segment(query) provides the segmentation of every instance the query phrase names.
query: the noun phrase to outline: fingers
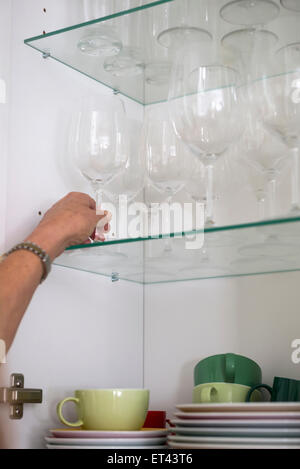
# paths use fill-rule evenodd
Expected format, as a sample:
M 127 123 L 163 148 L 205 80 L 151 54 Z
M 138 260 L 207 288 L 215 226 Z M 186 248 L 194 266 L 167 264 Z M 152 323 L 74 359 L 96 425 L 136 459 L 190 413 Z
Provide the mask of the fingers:
M 93 210 L 96 210 L 96 204 L 95 200 L 88 196 L 89 198 L 88 200 L 89 204 L 89 208 Z
M 104 227 L 103 232 L 97 232 L 97 235 L 96 233 L 94 241 L 99 241 L 104 242 L 105 240 L 105 235 L 109 232 L 111 228 L 110 224 L 106 224 Z
M 105 240 L 104 234 L 108 233 L 111 228 L 109 223 L 112 219 L 112 215 L 109 211 L 105 210 L 96 210 L 96 204 L 95 200 L 88 195 L 84 193 L 78 192 L 71 192 L 63 198 L 66 199 L 70 202 L 72 207 L 82 212 L 82 214 L 86 213 L 87 218 L 87 222 L 91 223 L 93 228 L 96 226 L 97 236 L 96 234 L 95 240 L 101 241 Z M 81 205 L 81 210 L 78 209 Z
M 106 214 L 102 217 L 100 219 L 97 224 L 97 232 L 104 232 L 105 230 L 106 225 L 108 225 L 112 218 L 112 216 L 110 212 L 106 211 Z
M 87 194 L 86 193 L 78 192 L 69 192 L 64 198 L 64 199 L 68 199 L 67 198 L 78 203 L 82 203 L 90 208 L 94 210 L 96 209 L 96 203 L 94 199 Z

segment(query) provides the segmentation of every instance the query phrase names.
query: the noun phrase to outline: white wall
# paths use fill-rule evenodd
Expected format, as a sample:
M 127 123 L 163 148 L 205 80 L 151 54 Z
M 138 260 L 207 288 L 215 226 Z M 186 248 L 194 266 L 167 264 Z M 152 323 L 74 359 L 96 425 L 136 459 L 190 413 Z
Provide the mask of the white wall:
M 12 424 L 17 439 L 11 444 L 15 447 L 44 447 L 43 438 L 49 428 L 59 426 L 55 411 L 57 402 L 79 388 L 116 387 L 143 387 L 143 289 L 139 284 L 115 283 L 97 276 L 54 267 L 48 281 L 40 287 L 25 316 L 8 356 L 7 379 L 10 372 L 19 372 L 25 374 L 25 386 L 44 389 L 44 401 L 42 405 L 25 406 L 23 419 Z M 39 220 L 38 210 L 44 211 L 61 196 L 71 190 L 89 190 L 86 184 L 72 174 L 64 163 L 67 138 L 68 112 L 82 94 L 97 93 L 108 93 L 107 89 L 52 60 L 45 60 L 37 53 L 23 43 L 25 38 L 74 23 L 82 19 L 76 15 L 76 7 L 80 2 L 74 2 L 75 8 L 69 9 L 70 1 L 13 0 L 12 18 L 13 22 L 11 53 L 4 48 L 4 52 L 11 57 L 10 146 L 7 190 L 6 245 L 11 246 L 25 237 Z M 139 117 L 140 109 L 130 102 L 125 104 L 129 115 Z M 1 204 L 0 208 L 1 220 L 6 215 Z M 42 12 L 45 6 L 47 13 Z
M 1 0 L 0 7 L 1 11 L 0 20 L 0 79 L 6 88 L 6 97 L 1 94 L 0 97 L 0 177 L 0 213 L 2 214 L 0 226 L 0 253 L 5 250 L 5 224 L 6 202 L 7 163 L 8 141 L 8 124 L 9 112 L 10 90 L 10 69 L 11 27 L 12 22 L 11 11 L 11 0 Z
M 145 300 L 142 287 L 124 282 L 113 284 L 106 279 L 86 273 L 71 271 L 55 267 L 47 283 L 40 287 L 26 314 L 8 358 L 7 371 L 25 373 L 25 386 L 44 388 L 44 403 L 40 406 L 26 406 L 23 420 L 12 423 L 18 439 L 11 446 L 33 448 L 43 447 L 43 438 L 48 428 L 59 425 L 55 415 L 55 407 L 58 400 L 80 387 L 139 387 L 143 385 L 143 333 L 145 333 L 145 386 L 151 389 L 151 409 L 167 408 L 171 416 L 175 403 L 191 401 L 193 369 L 198 360 L 212 354 L 230 351 L 247 355 L 257 360 L 262 366 L 265 381 L 271 382 L 274 375 L 300 377 L 300 367 L 291 363 L 291 341 L 300 336 L 299 301 L 299 273 L 235 279 L 211 280 L 145 287 Z M 13 12 L 12 50 L 0 48 L 12 62 L 9 171 L 7 179 L 7 210 L 6 245 L 12 245 L 24 237 L 39 220 L 38 211 L 43 211 L 59 197 L 69 190 L 88 190 L 68 172 L 64 163 L 68 111 L 81 93 L 108 92 L 104 87 L 51 60 L 43 60 L 40 55 L 23 44 L 23 39 L 80 21 L 80 1 L 72 0 L 72 10 L 69 0 L 12 0 Z M 141 110 L 128 101 L 127 108 L 130 115 L 141 117 Z M 1 0 L 1 16 L 8 19 L 7 0 Z M 0 216 L 4 219 L 4 196 L 0 193 Z M 143 301 L 146 321 L 143 325 Z
M 167 409 L 170 417 L 174 413 L 174 405 L 192 402 L 193 370 L 198 361 L 208 356 L 221 353 L 236 353 L 244 355 L 257 361 L 262 369 L 264 382 L 271 385 L 274 377 L 279 376 L 300 379 L 300 364 L 294 364 L 291 359 L 292 351 L 291 344 L 293 340 L 300 339 L 300 293 L 299 289 L 300 273 L 291 273 L 229 279 L 207 280 L 191 282 L 172 284 L 147 286 L 145 293 L 145 386 L 151 388 L 151 407 L 159 409 Z

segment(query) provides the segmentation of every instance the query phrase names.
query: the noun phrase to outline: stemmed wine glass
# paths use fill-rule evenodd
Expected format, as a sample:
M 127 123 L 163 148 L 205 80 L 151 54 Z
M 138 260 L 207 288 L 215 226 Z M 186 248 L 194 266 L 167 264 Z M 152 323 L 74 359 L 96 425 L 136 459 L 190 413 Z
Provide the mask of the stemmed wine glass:
M 265 177 L 262 171 L 256 165 L 250 164 L 247 160 L 239 158 L 239 160 L 234 162 L 234 171 L 238 172 L 239 177 L 243 181 L 245 189 L 250 191 L 255 196 L 256 204 L 256 214 L 255 219 L 258 221 L 262 221 L 266 219 L 268 212 L 267 206 L 268 200 L 268 194 L 266 190 L 266 184 Z
M 128 119 L 127 124 L 129 135 L 129 152 L 127 161 L 124 170 L 104 188 L 104 192 L 107 198 L 113 203 L 115 208 L 123 211 L 122 221 L 127 214 L 130 203 L 135 200 L 139 193 L 141 193 L 145 182 L 145 155 L 140 150 L 140 146 L 138 142 L 141 140 L 141 126 L 140 122 L 132 119 Z M 120 217 L 118 217 L 118 221 L 120 221 Z M 128 236 L 127 232 L 124 236 Z
M 214 201 L 214 167 L 216 162 L 240 136 L 243 130 L 243 108 L 242 89 L 239 85 L 239 75 L 235 70 L 222 64 L 210 65 L 202 65 L 198 48 L 189 47 L 182 50 L 174 67 L 169 99 L 170 114 L 176 134 L 203 163 L 206 169 L 206 192 L 207 196 L 206 207 L 206 227 L 215 226 Z
M 238 60 L 239 66 L 245 77 L 246 82 L 250 81 L 259 77 L 260 68 L 260 64 L 270 52 L 277 42 L 278 38 L 276 34 L 263 28 L 265 24 L 277 18 L 280 12 L 279 6 L 274 2 L 270 0 L 235 0 L 226 4 L 220 11 L 221 18 L 230 23 L 235 25 L 244 26 L 244 28 L 226 34 L 222 39 L 222 45 L 229 51 L 233 53 L 234 61 Z
M 276 54 L 271 63 L 266 60 L 266 68 L 263 79 L 255 81 L 251 86 L 251 94 L 255 100 L 257 115 L 267 130 L 289 149 L 292 168 L 291 172 L 292 176 L 291 186 L 292 190 L 292 202 L 289 216 L 298 216 L 300 208 L 299 168 L 300 120 L 300 44 L 291 44 L 279 50 Z M 259 245 L 247 246 L 243 249 L 243 253 L 261 256 L 273 256 L 271 257 L 294 255 L 298 247 L 287 242 L 289 231 L 286 234 L 284 226 L 277 229 L 285 238 L 285 243 L 272 233 L 266 238 L 263 244 Z M 264 226 L 263 231 L 269 233 L 271 230 Z M 284 156 L 287 153 L 283 151 Z
M 195 157 L 194 153 L 187 151 L 186 156 L 190 170 L 190 174 L 187 180 L 184 190 L 196 204 L 202 204 L 205 209 L 207 201 L 206 168 L 200 158 Z M 216 160 L 213 191 L 214 203 L 216 203 L 220 198 L 228 181 L 228 177 L 223 159 Z
M 220 11 L 220 16 L 227 22 L 231 24 L 247 26 L 258 27 L 272 21 L 277 18 L 280 12 L 279 6 L 273 0 L 233 0 L 223 6 Z
M 84 54 L 91 56 L 99 57 L 112 56 L 118 54 L 122 48 L 122 43 L 110 19 L 109 26 L 104 22 L 94 24 L 89 27 L 88 30 L 78 43 L 79 50 Z M 103 18 L 112 14 L 115 10 L 115 0 L 83 0 L 83 6 L 85 21 L 89 21 L 100 18 Z
M 143 44 L 145 38 L 144 31 L 144 15 L 142 11 L 138 11 L 128 14 L 124 14 L 118 18 L 118 29 L 122 39 L 123 46 L 117 55 L 105 58 L 103 65 L 105 71 L 116 77 L 131 77 L 139 75 L 143 73 L 144 69 Z M 124 11 L 132 9 L 132 0 L 123 0 L 122 4 Z M 143 4 L 143 0 L 137 0 L 134 6 L 140 6 Z
M 160 45 L 167 48 L 173 48 L 180 46 L 184 43 L 202 42 L 207 43 L 212 42 L 212 35 L 207 29 L 199 27 L 202 13 L 204 25 L 207 21 L 209 4 L 211 0 L 207 4 L 207 0 L 202 2 L 201 9 L 199 9 L 199 0 L 175 0 L 175 1 L 162 5 L 157 10 L 156 22 L 160 31 L 158 31 L 157 40 Z
M 224 55 L 228 63 L 239 71 L 243 76 L 244 82 L 248 83 L 261 77 L 261 64 L 266 60 L 266 55 L 270 55 L 274 49 L 278 41 L 278 36 L 273 32 L 263 29 L 257 31 L 253 28 L 248 28 L 234 31 L 224 36 L 221 42 L 224 49 Z
M 267 67 L 263 79 L 256 81 L 252 86 L 252 93 L 256 100 L 256 107 L 259 117 L 268 131 L 277 137 L 288 147 L 291 160 L 293 165 L 292 176 L 292 204 L 290 214 L 297 215 L 300 211 L 299 158 L 300 132 L 300 43 L 296 43 L 287 45 L 278 51 L 274 57 L 271 65 L 267 63 Z
M 198 0 L 176 0 L 169 3 L 164 3 L 147 11 L 145 28 L 147 29 L 147 37 L 152 39 L 145 42 L 145 80 L 148 85 L 158 85 L 168 84 L 171 74 L 173 60 L 177 53 L 178 47 L 182 47 L 183 43 L 190 44 L 195 42 L 205 45 L 211 44 L 212 40 L 212 35 L 207 29 L 208 21 L 210 17 L 210 12 L 211 0 L 201 0 L 201 9 Z
M 185 152 L 185 148 L 175 135 L 170 119 L 167 107 L 158 106 L 150 110 L 146 118 L 144 131 L 146 158 L 146 173 L 148 181 L 165 197 L 165 202 L 164 207 L 161 203 L 160 208 L 165 219 L 168 232 L 171 228 L 170 209 L 170 204 L 173 196 L 179 192 L 185 185 L 190 169 L 186 163 Z M 172 246 L 168 235 L 166 235 L 164 255 L 169 254 L 172 250 Z M 165 212 L 162 208 L 166 208 Z
M 226 233 L 210 232 L 206 232 L 202 247 L 198 246 L 194 249 L 186 250 L 183 261 L 184 266 L 179 269 L 183 273 L 188 273 L 194 276 L 204 272 L 208 275 L 215 276 L 223 276 L 227 273 L 223 266 L 219 265 L 217 257 L 214 255 L 216 252 L 215 248 L 220 248 L 234 244 L 237 241 L 228 237 Z M 207 202 L 206 168 L 202 161 L 191 152 L 187 152 L 186 158 L 190 169 L 190 174 L 187 180 L 184 190 L 191 198 L 199 209 L 205 213 L 205 209 Z M 214 203 L 218 200 L 223 189 L 226 177 L 225 172 L 224 159 L 219 159 L 216 163 L 214 170 L 215 175 L 213 191 Z M 194 229 L 199 229 L 200 227 L 194 224 Z
M 105 186 L 110 182 L 124 170 L 128 157 L 129 150 L 128 143 L 128 137 L 124 106 L 122 101 L 117 96 L 93 96 L 84 100 L 81 108 L 73 118 L 70 136 L 73 164 L 77 167 L 81 174 L 91 185 L 95 194 L 97 212 L 101 212 L 102 198 Z
M 268 204 L 268 210 L 264 217 L 273 218 L 277 215 L 277 181 L 284 167 L 286 160 L 285 150 L 284 145 L 263 129 L 261 124 L 257 119 L 257 115 L 249 113 L 248 118 L 252 120 L 251 124 L 247 126 L 247 129 L 244 133 L 238 145 L 240 157 L 247 163 L 249 173 L 253 170 L 257 172 L 257 178 L 260 179 L 260 175 L 264 182 L 262 192 L 267 196 Z

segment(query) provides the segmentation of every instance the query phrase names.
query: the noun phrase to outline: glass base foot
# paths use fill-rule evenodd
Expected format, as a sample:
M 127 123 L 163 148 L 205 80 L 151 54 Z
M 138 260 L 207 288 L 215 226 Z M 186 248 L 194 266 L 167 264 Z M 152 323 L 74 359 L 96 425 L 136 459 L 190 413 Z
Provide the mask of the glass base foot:
M 130 77 L 138 75 L 142 73 L 144 69 L 144 66 L 140 51 L 137 49 L 128 47 L 124 47 L 120 53 L 116 56 L 107 58 L 104 63 L 104 70 L 114 76 L 119 77 Z
M 80 51 L 84 54 L 91 56 L 101 57 L 102 56 L 113 56 L 119 54 L 122 48 L 122 43 L 114 34 L 109 28 L 103 28 L 103 27 L 93 31 L 89 34 L 85 36 L 79 41 L 77 46 Z
M 178 44 L 182 45 L 185 41 L 187 43 L 200 42 L 212 42 L 212 35 L 207 31 L 203 29 L 194 27 L 174 27 L 161 32 L 157 38 L 158 43 L 163 47 L 170 48 Z

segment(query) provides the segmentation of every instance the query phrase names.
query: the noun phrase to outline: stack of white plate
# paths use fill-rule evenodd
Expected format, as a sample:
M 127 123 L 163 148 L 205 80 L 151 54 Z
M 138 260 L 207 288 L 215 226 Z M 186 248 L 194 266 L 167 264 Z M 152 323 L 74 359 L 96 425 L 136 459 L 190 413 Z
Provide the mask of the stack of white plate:
M 175 406 L 179 410 L 174 414 L 176 418 L 170 422 L 175 427 L 170 429 L 168 444 L 169 448 L 193 449 L 300 449 L 300 402 L 273 402 L 262 402 L 258 403 L 188 404 Z
M 46 443 L 46 447 L 49 449 L 159 449 L 166 448 L 167 430 L 165 429 L 143 429 L 139 431 L 96 431 L 80 430 L 58 429 L 56 430 L 50 430 L 52 437 L 45 437 Z

